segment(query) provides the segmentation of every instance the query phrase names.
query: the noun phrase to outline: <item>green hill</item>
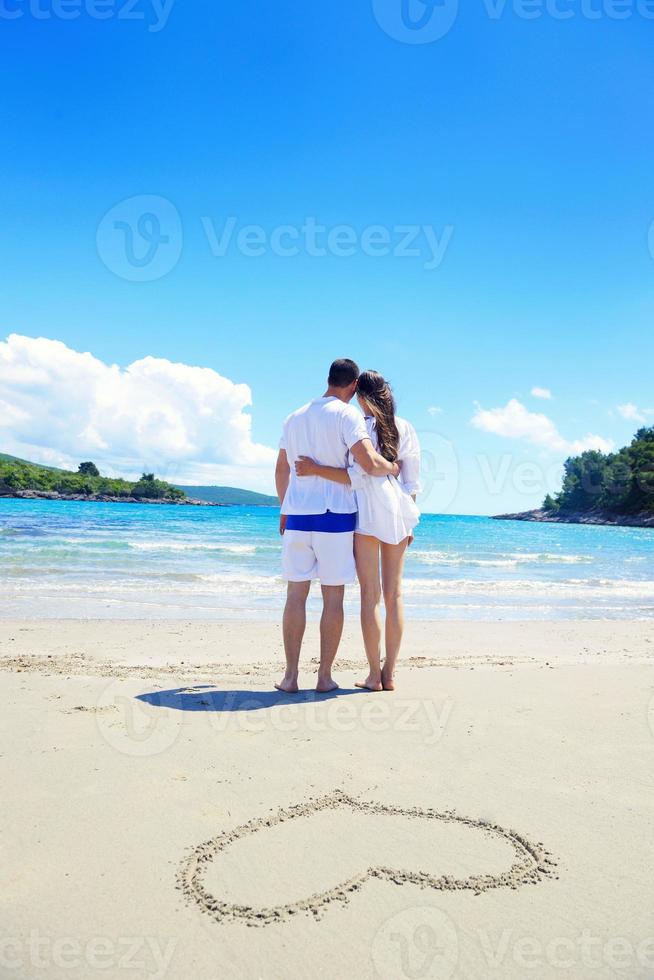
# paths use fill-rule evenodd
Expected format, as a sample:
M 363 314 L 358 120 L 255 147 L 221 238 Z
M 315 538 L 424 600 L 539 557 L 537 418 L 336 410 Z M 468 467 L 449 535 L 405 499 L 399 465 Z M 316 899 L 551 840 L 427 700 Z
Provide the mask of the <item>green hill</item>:
M 0 496 L 16 496 L 28 491 L 56 494 L 64 496 L 107 497 L 118 499 L 131 499 L 157 500 L 174 502 L 185 500 L 185 495 L 181 490 L 163 481 L 155 479 L 154 474 L 144 474 L 138 482 L 102 476 L 95 465 L 89 462 L 80 464 L 80 471 L 74 472 L 39 465 L 4 454 L 0 454 Z
M 219 486 L 197 486 L 177 485 L 177 488 L 184 492 L 189 498 L 201 500 L 213 503 L 248 506 L 278 506 L 278 501 L 276 497 L 238 488 Z
M 0 453 L 0 462 L 10 462 L 26 464 L 27 466 L 37 465 L 41 468 L 58 472 L 68 472 L 54 467 L 47 466 L 43 464 L 34 464 L 27 460 L 7 454 Z
M 80 464 L 81 472 L 74 472 L 34 463 L 5 453 L 0 453 L 0 496 L 13 496 L 29 491 L 67 496 L 109 497 L 117 499 L 135 498 L 144 500 L 181 501 L 189 498 L 215 504 L 253 506 L 278 506 L 278 501 L 276 497 L 238 488 L 219 486 L 177 486 L 155 479 L 153 474 L 145 474 L 138 482 L 102 476 L 93 463 Z

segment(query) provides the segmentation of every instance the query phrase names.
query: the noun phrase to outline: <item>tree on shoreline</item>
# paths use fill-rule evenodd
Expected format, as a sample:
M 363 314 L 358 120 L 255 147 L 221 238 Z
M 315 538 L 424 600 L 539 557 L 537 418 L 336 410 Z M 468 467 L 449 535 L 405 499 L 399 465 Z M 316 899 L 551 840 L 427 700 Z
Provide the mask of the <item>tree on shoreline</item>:
M 650 511 L 654 512 L 654 427 L 643 427 L 637 431 L 630 445 L 608 455 L 592 449 L 577 456 L 568 458 L 564 465 L 564 477 L 561 491 L 553 498 L 549 493 L 543 504 L 544 509 L 564 514 L 600 511 L 616 514 L 629 514 Z

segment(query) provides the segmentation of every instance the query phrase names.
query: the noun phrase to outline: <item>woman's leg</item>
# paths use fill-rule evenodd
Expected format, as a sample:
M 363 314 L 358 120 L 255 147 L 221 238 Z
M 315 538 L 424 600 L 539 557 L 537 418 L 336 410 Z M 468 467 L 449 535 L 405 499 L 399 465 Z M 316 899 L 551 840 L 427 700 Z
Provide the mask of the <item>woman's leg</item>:
M 354 538 L 354 547 L 358 578 L 361 592 L 361 625 L 365 650 L 369 665 L 369 674 L 366 680 L 356 686 L 376 691 L 382 691 L 381 662 L 381 621 L 380 610 L 381 588 L 379 567 L 380 563 L 380 542 L 376 538 L 355 533 Z
M 382 586 L 386 613 L 385 634 L 385 659 L 382 674 L 382 682 L 385 690 L 394 690 L 394 675 L 396 663 L 400 648 L 404 629 L 404 617 L 402 593 L 402 578 L 404 558 L 409 539 L 408 538 L 396 545 L 381 543 Z

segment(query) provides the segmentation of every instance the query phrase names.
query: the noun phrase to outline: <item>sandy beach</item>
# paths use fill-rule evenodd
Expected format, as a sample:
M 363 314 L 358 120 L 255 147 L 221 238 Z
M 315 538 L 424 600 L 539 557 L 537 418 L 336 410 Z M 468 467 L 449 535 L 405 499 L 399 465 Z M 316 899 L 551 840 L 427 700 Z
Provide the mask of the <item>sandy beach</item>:
M 271 690 L 282 663 L 280 631 L 268 623 L 1 622 L 3 839 L 1 977 L 241 978 L 600 977 L 652 978 L 654 971 L 652 798 L 654 762 L 654 642 L 647 622 L 413 623 L 408 630 L 397 692 L 375 695 L 355 690 L 363 663 L 356 623 L 349 622 L 336 672 L 343 688 L 334 698 L 311 693 L 317 648 L 316 624 L 309 625 L 300 697 L 292 699 Z

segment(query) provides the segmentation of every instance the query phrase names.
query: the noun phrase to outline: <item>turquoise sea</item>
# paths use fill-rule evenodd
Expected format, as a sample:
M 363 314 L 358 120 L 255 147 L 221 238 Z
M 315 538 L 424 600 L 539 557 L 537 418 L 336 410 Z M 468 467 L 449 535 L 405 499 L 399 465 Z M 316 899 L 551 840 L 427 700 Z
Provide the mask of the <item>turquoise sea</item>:
M 270 508 L 207 508 L 2 499 L 0 505 L 1 617 L 197 619 L 277 619 L 284 600 L 284 585 L 279 577 L 280 551 L 277 510 Z M 654 618 L 654 531 L 642 529 L 498 522 L 486 518 L 424 515 L 407 561 L 405 596 L 410 616 L 428 619 L 473 619 Z M 358 592 L 354 586 L 348 592 L 348 603 L 354 612 Z

